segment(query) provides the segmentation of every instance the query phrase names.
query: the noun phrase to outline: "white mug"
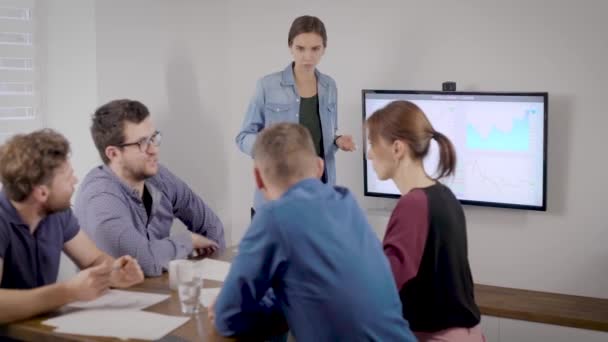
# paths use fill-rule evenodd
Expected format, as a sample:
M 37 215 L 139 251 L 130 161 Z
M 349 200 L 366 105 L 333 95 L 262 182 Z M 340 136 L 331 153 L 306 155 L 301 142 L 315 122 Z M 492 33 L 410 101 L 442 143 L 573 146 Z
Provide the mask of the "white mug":
M 177 259 L 169 262 L 169 286 L 171 290 L 177 290 L 178 286 L 178 275 L 177 271 L 178 265 L 185 264 L 192 264 L 192 262 L 188 260 L 182 259 Z

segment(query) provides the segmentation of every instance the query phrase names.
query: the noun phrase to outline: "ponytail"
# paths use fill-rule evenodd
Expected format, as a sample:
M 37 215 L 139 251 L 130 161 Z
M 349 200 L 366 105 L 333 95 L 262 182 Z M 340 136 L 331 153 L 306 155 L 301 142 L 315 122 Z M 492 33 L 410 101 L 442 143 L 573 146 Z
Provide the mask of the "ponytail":
M 447 136 L 435 130 L 432 136 L 435 139 L 439 146 L 439 152 L 440 156 L 439 161 L 437 168 L 437 179 L 449 176 L 453 174 L 455 170 L 456 162 L 456 155 L 454 147 L 452 143 Z

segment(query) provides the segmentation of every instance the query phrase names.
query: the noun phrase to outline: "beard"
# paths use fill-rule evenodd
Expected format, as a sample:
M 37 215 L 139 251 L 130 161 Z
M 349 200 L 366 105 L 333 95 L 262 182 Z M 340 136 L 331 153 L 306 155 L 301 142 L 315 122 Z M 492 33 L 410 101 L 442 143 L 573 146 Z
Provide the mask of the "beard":
M 159 168 L 152 170 L 147 170 L 145 164 L 137 165 L 138 166 L 132 165 L 127 164 L 123 166 L 123 174 L 132 180 L 137 182 L 144 181 L 151 177 L 155 176 Z
M 70 198 L 72 196 L 67 196 L 66 195 L 67 199 L 55 198 L 57 197 L 51 196 L 47 201 L 43 207 L 43 210 L 46 215 L 50 215 L 51 214 L 69 209 L 71 207 Z

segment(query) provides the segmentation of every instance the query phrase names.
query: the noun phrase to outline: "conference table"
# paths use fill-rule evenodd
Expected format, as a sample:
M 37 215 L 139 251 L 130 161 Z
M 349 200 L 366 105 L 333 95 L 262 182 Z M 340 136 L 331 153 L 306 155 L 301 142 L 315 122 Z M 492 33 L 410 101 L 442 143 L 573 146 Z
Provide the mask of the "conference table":
M 0 341 L 7 337 L 12 339 L 30 341 L 125 341 L 125 340 L 102 337 L 97 337 L 54 333 L 54 328 L 41 323 L 47 319 L 78 310 L 64 307 L 59 310 L 30 319 L 12 323 L 7 325 L 0 325 Z M 158 341 L 233 341 L 236 339 L 229 339 L 218 335 L 208 318 L 206 309 L 201 306 L 200 313 L 192 316 L 187 322 Z M 143 310 L 173 316 L 188 316 L 181 313 L 177 292 L 170 290 L 168 272 L 159 277 L 147 278 L 142 283 L 127 290 L 164 294 L 169 294 L 171 298 Z M 236 253 L 236 247 L 228 249 L 220 255 L 211 258 L 225 261 L 231 261 Z M 223 284 L 217 281 L 205 280 L 203 286 L 207 288 L 219 287 Z
M 490 316 L 584 329 L 608 332 L 608 299 L 593 298 L 484 285 L 475 284 L 475 298 L 482 314 Z M 52 327 L 40 323 L 47 319 L 79 309 L 61 308 L 59 310 L 30 319 L 0 326 L 0 342 L 7 337 L 18 340 L 33 341 L 125 341 L 110 338 L 72 335 L 55 333 Z M 159 341 L 173 342 L 190 341 L 235 341 L 218 335 L 212 324 L 208 319 L 206 309 L 202 307 L 199 315 L 194 315 L 183 325 L 171 332 Z M 146 278 L 143 283 L 128 290 L 171 295 L 169 299 L 149 307 L 145 311 L 175 316 L 186 316 L 181 313 L 179 300 L 176 292 L 169 289 L 168 273 L 160 277 Z M 237 253 L 237 247 L 233 247 L 218 255 L 210 258 L 225 261 L 231 261 Z M 222 286 L 221 282 L 205 280 L 204 287 L 211 288 Z M 275 334 L 286 331 L 287 327 L 277 323 Z M 246 338 L 249 340 L 264 340 L 259 338 Z

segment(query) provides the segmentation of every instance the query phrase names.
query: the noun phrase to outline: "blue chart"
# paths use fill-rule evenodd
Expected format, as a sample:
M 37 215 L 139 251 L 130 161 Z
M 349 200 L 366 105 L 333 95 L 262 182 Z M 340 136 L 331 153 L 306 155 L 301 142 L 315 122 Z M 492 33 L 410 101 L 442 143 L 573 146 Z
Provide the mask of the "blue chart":
M 530 125 L 528 115 L 526 115 L 522 118 L 518 119 L 513 119 L 511 130 L 507 131 L 501 130 L 494 126 L 490 130 L 485 136 L 479 132 L 473 124 L 467 123 L 466 142 L 468 148 L 482 150 L 517 151 L 528 151 L 530 142 Z

